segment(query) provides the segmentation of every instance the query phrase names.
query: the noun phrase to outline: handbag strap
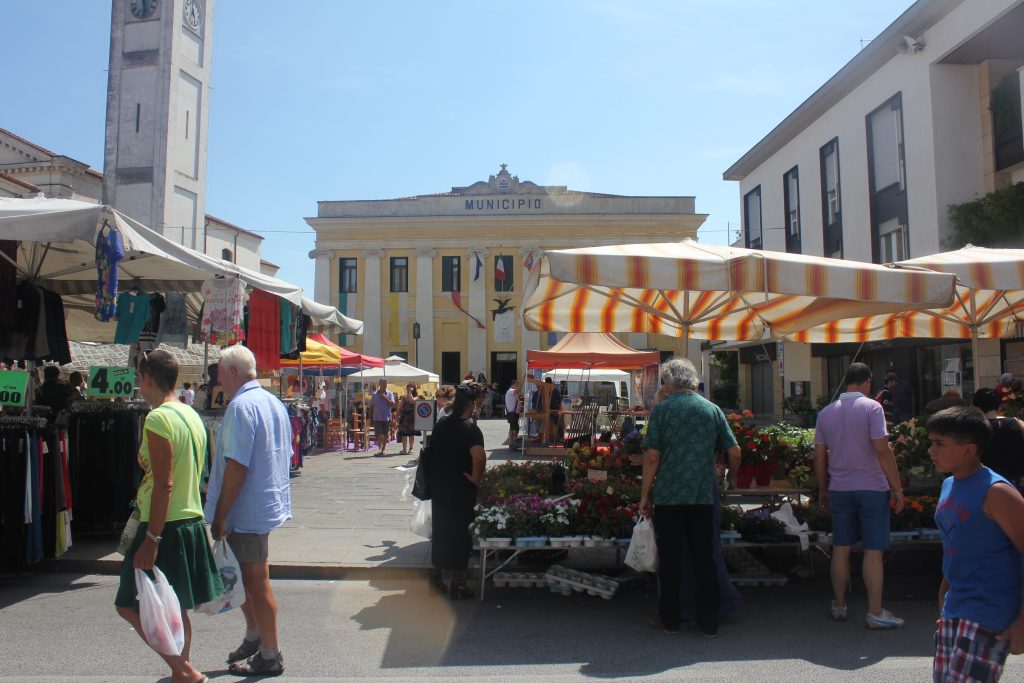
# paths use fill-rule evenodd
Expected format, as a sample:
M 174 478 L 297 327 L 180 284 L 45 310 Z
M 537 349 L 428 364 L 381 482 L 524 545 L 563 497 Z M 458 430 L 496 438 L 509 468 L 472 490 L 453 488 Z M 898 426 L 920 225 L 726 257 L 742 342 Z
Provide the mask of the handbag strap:
M 178 416 L 185 426 L 188 434 L 195 466 L 195 473 L 197 481 L 201 483 L 202 473 L 201 475 L 198 459 L 198 450 L 196 446 L 192 428 L 189 423 L 180 412 L 169 407 L 168 410 Z

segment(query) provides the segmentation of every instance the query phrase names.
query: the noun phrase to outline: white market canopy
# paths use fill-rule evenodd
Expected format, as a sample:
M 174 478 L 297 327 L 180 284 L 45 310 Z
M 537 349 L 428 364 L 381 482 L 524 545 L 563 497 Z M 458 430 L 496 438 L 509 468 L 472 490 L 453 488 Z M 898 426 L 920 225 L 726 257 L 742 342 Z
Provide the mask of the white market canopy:
M 439 383 L 439 376 L 426 370 L 420 369 L 405 363 L 400 356 L 391 356 L 386 359 L 383 367 L 368 368 L 346 376 L 346 383 L 357 383 L 372 384 L 384 379 L 390 383 L 410 382 L 423 383 Z
M 361 334 L 363 323 L 345 317 L 335 309 L 304 299 L 301 288 L 286 282 L 189 249 L 108 206 L 73 200 L 44 198 L 20 199 L 0 198 L 0 240 L 13 240 L 21 242 L 17 257 L 18 279 L 31 282 L 61 295 L 65 304 L 69 337 L 81 341 L 111 341 L 116 326 L 93 319 L 93 298 L 97 288 L 96 237 L 105 224 L 120 233 L 125 255 L 119 266 L 119 288 L 136 286 L 148 291 L 198 293 L 204 281 L 212 276 L 237 277 L 248 285 L 265 291 L 299 306 L 314 319 L 314 330 L 350 334 Z
M 544 378 L 550 377 L 555 382 L 565 381 L 570 382 L 615 382 L 626 381 L 630 379 L 631 373 L 626 371 L 602 368 L 596 369 L 558 369 L 542 373 Z

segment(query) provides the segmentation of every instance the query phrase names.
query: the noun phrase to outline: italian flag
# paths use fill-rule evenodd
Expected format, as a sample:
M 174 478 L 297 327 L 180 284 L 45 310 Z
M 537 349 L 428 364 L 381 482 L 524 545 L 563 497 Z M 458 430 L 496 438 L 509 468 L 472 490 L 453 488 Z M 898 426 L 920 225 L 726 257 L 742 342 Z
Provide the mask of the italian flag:
M 506 281 L 506 275 L 503 256 L 499 251 L 496 267 L 495 278 L 503 285 L 498 289 L 503 290 L 504 288 L 504 284 Z

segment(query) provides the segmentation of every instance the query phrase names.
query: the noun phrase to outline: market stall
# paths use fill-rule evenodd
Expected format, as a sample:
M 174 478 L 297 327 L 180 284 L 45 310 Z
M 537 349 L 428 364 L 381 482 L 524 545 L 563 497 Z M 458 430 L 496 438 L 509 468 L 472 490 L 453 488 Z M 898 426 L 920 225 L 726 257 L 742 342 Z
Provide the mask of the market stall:
M 76 503 L 75 522 L 109 530 L 124 522 L 138 475 L 135 463 L 141 421 L 148 407 L 126 399 L 135 392 L 132 359 L 157 346 L 186 348 L 193 334 L 205 344 L 247 343 L 264 367 L 275 367 L 282 353 L 296 353 L 305 340 L 305 328 L 313 325 L 354 334 L 360 324 L 302 298 L 301 288 L 187 249 L 109 207 L 70 200 L 40 199 L 0 199 L 0 290 L 11 293 L 0 301 L 0 353 L 5 363 L 24 363 L 29 372 L 37 362 L 71 363 L 70 340 L 130 344 L 128 367 L 89 367 L 89 394 L 120 400 L 80 401 L 71 404 L 71 418 L 66 427 L 40 421 L 27 436 L 30 443 L 54 437 L 57 448 L 39 449 L 38 466 L 20 473 L 35 480 L 63 470 L 67 475 L 66 497 L 44 498 L 38 506 L 25 506 L 48 516 L 47 529 L 56 518 L 61 541 L 54 548 L 70 545 L 70 523 L 65 530 L 58 520 L 71 520 L 70 500 Z M 20 400 L 6 403 L 31 414 L 35 387 L 27 371 L 4 370 L 4 386 L 17 386 Z M 12 417 L 7 407 L 0 423 L 21 426 L 32 417 Z M 7 516 L 2 534 L 23 534 Z M 38 556 L 27 552 L 15 567 L 29 566 Z M 85 484 L 85 474 L 116 473 Z M 114 426 L 124 417 L 131 425 Z M 318 315 L 315 324 L 305 309 Z
M 656 386 L 656 368 L 661 357 L 657 351 L 643 352 L 631 348 L 609 333 L 569 333 L 548 350 L 528 350 L 527 355 L 527 370 L 577 370 L 584 376 L 587 371 L 602 370 L 630 370 L 638 372 L 641 379 L 639 395 L 650 393 L 653 399 L 653 391 L 644 391 Z M 572 434 L 588 442 L 592 440 L 599 406 L 595 402 L 577 406 L 578 410 L 569 410 L 570 424 L 556 424 L 564 417 L 562 406 L 552 405 L 555 386 L 554 382 L 539 381 L 528 376 L 523 384 L 522 406 L 531 406 L 530 410 L 524 412 L 526 419 L 537 421 L 537 431 L 541 438 L 539 443 L 530 443 L 530 428 L 522 430 L 523 447 L 526 455 L 560 455 L 565 453 L 559 435 L 567 428 Z M 530 399 L 530 387 L 534 387 L 535 401 Z

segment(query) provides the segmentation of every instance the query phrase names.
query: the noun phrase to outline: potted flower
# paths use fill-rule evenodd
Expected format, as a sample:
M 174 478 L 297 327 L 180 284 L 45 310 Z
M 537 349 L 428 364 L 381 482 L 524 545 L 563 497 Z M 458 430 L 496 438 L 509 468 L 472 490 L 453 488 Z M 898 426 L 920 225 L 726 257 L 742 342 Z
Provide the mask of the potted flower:
M 477 505 L 475 509 L 476 515 L 469 528 L 472 535 L 477 538 L 480 547 L 507 547 L 511 545 L 512 539 L 510 525 L 510 514 L 503 504 L 496 505 Z
M 544 526 L 544 531 L 549 537 L 549 541 L 552 547 L 569 547 L 582 545 L 582 537 L 574 534 L 578 524 L 578 511 L 580 504 L 579 499 L 569 499 L 553 503 L 546 512 L 542 514 L 540 520 Z

